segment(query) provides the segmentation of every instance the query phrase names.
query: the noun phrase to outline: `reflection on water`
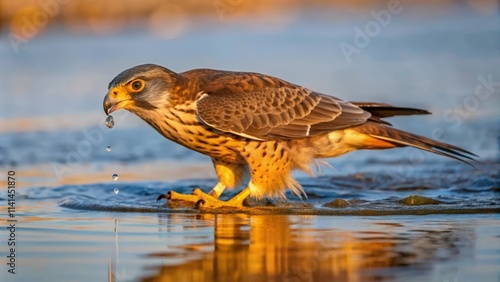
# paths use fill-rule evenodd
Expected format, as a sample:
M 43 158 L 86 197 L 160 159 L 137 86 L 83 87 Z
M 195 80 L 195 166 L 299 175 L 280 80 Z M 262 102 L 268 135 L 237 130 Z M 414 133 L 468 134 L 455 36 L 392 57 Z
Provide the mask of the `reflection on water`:
M 36 199 L 22 198 L 18 224 L 19 260 L 19 272 L 13 281 L 172 281 L 392 281 L 498 281 L 500 256 L 500 217 L 496 214 L 480 214 L 408 216 L 346 216 L 211 214 L 157 213 L 84 211 L 62 208 L 49 198 Z M 0 281 L 12 281 L 7 279 L 2 271 Z
M 184 235 L 194 243 L 177 245 L 170 243 L 170 239 L 168 226 L 186 222 L 186 215 L 169 215 L 159 215 L 160 231 L 167 245 L 163 250 L 150 253 L 148 257 L 163 258 L 165 263 L 157 268 L 153 275 L 144 277 L 141 281 L 348 281 L 377 281 L 408 277 L 429 277 L 434 264 L 455 260 L 461 256 L 466 259 L 471 255 L 476 237 L 474 227 L 461 225 L 452 221 L 430 222 L 424 225 L 403 223 L 399 220 L 393 222 L 389 220 L 362 221 L 343 218 L 277 215 L 273 216 L 253 216 L 237 214 L 199 215 L 193 216 L 193 226 L 185 228 L 191 231 Z M 194 238 L 189 233 L 196 234 L 196 229 L 213 227 L 213 243 L 205 237 Z

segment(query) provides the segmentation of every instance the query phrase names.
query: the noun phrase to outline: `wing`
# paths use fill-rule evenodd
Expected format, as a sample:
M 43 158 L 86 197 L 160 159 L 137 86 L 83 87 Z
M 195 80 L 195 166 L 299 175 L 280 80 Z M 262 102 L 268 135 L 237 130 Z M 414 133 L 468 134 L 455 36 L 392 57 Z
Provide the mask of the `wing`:
M 198 100 L 196 105 L 198 118 L 208 125 L 218 130 L 232 133 L 249 138 L 261 140 L 268 140 L 280 138 L 300 138 L 322 134 L 333 130 L 350 127 L 364 123 L 371 117 L 370 113 L 348 102 L 329 96 L 314 92 L 306 88 L 289 83 L 273 77 L 254 73 L 244 73 L 222 72 L 212 76 L 212 80 L 200 88 L 203 93 Z

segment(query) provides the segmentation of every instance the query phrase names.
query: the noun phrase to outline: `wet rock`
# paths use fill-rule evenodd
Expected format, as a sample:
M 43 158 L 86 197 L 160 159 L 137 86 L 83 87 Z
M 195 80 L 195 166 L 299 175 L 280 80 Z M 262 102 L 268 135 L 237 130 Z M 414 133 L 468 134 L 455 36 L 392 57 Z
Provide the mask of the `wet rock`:
M 276 203 L 271 202 L 270 200 L 265 198 L 263 199 L 258 200 L 254 198 L 246 198 L 243 203 L 243 205 L 248 207 L 263 206 L 273 207 L 277 205 L 283 204 L 285 203 L 280 203 L 280 202 L 277 198 Z
M 343 199 L 339 198 L 325 204 L 324 206 L 328 207 L 339 208 L 344 208 L 350 206 L 351 204 L 345 200 Z
M 349 201 L 349 204 L 352 205 L 359 205 L 368 203 L 368 201 L 367 200 L 357 199 L 353 199 Z
M 414 194 L 408 197 L 404 198 L 399 201 L 402 204 L 407 205 L 411 205 L 415 206 L 420 205 L 433 205 L 442 203 L 441 201 L 434 199 L 426 197 L 420 196 Z

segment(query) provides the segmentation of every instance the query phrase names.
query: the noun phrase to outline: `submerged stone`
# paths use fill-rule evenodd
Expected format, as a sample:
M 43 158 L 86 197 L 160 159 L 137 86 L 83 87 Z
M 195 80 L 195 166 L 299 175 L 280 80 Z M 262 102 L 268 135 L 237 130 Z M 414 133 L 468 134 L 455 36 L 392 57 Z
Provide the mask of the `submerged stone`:
M 350 206 L 351 204 L 347 201 L 343 199 L 339 198 L 338 198 L 334 200 L 325 204 L 324 206 L 328 207 L 339 208 L 344 208 Z
M 426 197 L 415 195 L 411 195 L 411 196 L 404 198 L 399 201 L 401 204 L 408 205 L 433 205 L 442 203 L 441 201 Z

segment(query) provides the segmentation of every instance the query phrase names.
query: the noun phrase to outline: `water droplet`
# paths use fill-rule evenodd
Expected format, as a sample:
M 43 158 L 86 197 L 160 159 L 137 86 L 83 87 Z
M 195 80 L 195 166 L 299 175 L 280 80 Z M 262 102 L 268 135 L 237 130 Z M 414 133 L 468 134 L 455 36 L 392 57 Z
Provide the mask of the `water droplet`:
M 118 187 L 117 189 L 116 187 L 114 190 L 115 195 L 118 195 L 119 191 Z
M 106 119 L 105 124 L 108 128 L 113 128 L 114 124 L 114 121 L 113 116 L 109 115 Z
M 110 152 L 112 150 L 111 147 L 112 146 L 107 146 L 106 149 L 107 152 Z
M 118 174 L 115 173 L 115 175 L 114 173 L 112 177 L 114 181 L 117 181 L 118 179 Z

